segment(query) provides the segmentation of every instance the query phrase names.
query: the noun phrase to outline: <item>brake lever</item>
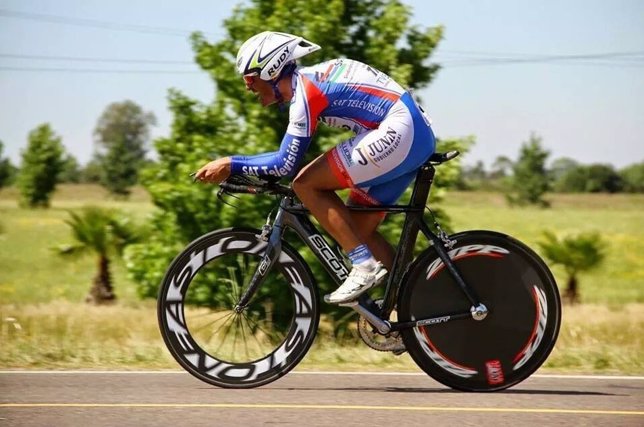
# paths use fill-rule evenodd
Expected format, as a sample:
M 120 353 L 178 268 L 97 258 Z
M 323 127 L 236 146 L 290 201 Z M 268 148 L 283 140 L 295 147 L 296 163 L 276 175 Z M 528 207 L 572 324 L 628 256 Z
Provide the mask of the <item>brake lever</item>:
M 225 204 L 234 208 L 235 208 L 239 207 L 228 202 L 224 199 L 223 195 L 225 194 L 234 198 L 238 199 L 240 198 L 234 195 L 235 194 L 227 193 L 221 186 L 217 193 L 217 197 L 219 201 Z

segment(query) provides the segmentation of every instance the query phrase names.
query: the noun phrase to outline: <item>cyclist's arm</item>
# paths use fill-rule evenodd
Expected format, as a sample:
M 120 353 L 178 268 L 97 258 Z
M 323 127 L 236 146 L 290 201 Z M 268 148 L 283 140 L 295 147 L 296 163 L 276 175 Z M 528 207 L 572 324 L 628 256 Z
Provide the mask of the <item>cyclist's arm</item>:
M 251 156 L 232 156 L 231 173 L 258 176 L 275 176 L 280 177 L 287 176 L 291 177 L 296 174 L 304 158 L 316 126 L 318 117 L 323 108 L 318 108 L 321 103 L 316 98 L 324 97 L 319 90 L 309 81 L 298 75 L 294 78 L 297 78 L 297 85 L 300 89 L 296 91 L 289 108 L 289 124 L 278 151 Z M 316 101 L 318 106 L 313 108 Z
M 287 176 L 291 177 L 295 175 L 299 168 L 299 166 L 302 162 L 311 140 L 311 137 L 299 136 L 295 136 L 287 132 L 284 136 L 278 151 L 250 156 L 243 156 L 237 155 L 231 157 L 231 174 L 238 174 L 260 176 L 275 176 L 280 177 Z

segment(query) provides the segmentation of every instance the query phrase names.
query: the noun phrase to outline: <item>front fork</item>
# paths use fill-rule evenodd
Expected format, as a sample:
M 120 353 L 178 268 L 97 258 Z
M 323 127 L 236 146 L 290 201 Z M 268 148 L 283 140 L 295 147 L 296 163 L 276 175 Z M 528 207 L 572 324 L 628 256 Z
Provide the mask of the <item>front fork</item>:
M 268 242 L 264 254 L 260 263 L 256 269 L 251 279 L 248 287 L 235 306 L 233 311 L 240 313 L 244 310 L 257 290 L 261 285 L 265 279 L 267 274 L 278 259 L 281 253 L 282 247 L 282 237 L 284 232 L 283 225 L 283 218 L 282 211 L 280 208 L 271 227 L 270 219 L 267 219 L 267 223 L 262 227 L 262 233 L 258 235 L 258 239 Z

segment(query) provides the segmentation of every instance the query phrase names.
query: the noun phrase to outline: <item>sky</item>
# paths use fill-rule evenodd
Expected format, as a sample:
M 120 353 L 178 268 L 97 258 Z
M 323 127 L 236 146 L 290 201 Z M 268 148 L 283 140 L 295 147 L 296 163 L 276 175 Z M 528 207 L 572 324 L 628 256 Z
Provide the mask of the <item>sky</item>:
M 568 156 L 582 163 L 609 163 L 619 168 L 644 160 L 644 0 L 449 0 L 404 0 L 414 10 L 410 23 L 421 26 L 445 26 L 445 35 L 431 59 L 443 66 L 430 86 L 417 92 L 432 118 L 434 130 L 439 138 L 474 136 L 477 142 L 465 158 L 466 165 L 482 161 L 489 167 L 499 155 L 516 159 L 520 147 L 534 131 L 551 154 L 550 160 Z M 21 151 L 26 147 L 28 132 L 46 121 L 61 136 L 66 149 L 84 164 L 94 152 L 93 131 L 100 115 L 110 103 L 130 99 L 155 114 L 158 123 L 152 130 L 152 137 L 168 136 L 172 119 L 166 98 L 168 89 L 174 87 L 190 97 L 208 103 L 216 96 L 212 80 L 194 64 L 188 34 L 201 30 L 211 42 L 226 37 L 222 24 L 239 1 L 217 0 L 55 0 L 0 0 L 0 140 L 5 144 L 2 156 L 19 165 Z

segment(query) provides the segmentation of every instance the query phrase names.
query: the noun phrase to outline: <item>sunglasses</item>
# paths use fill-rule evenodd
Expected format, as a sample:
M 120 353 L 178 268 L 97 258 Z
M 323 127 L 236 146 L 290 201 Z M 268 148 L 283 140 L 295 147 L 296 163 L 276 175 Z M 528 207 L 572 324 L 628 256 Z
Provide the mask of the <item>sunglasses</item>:
M 248 74 L 243 76 L 243 77 L 246 87 L 247 90 L 250 90 L 252 86 L 255 81 L 256 73 L 252 74 Z

